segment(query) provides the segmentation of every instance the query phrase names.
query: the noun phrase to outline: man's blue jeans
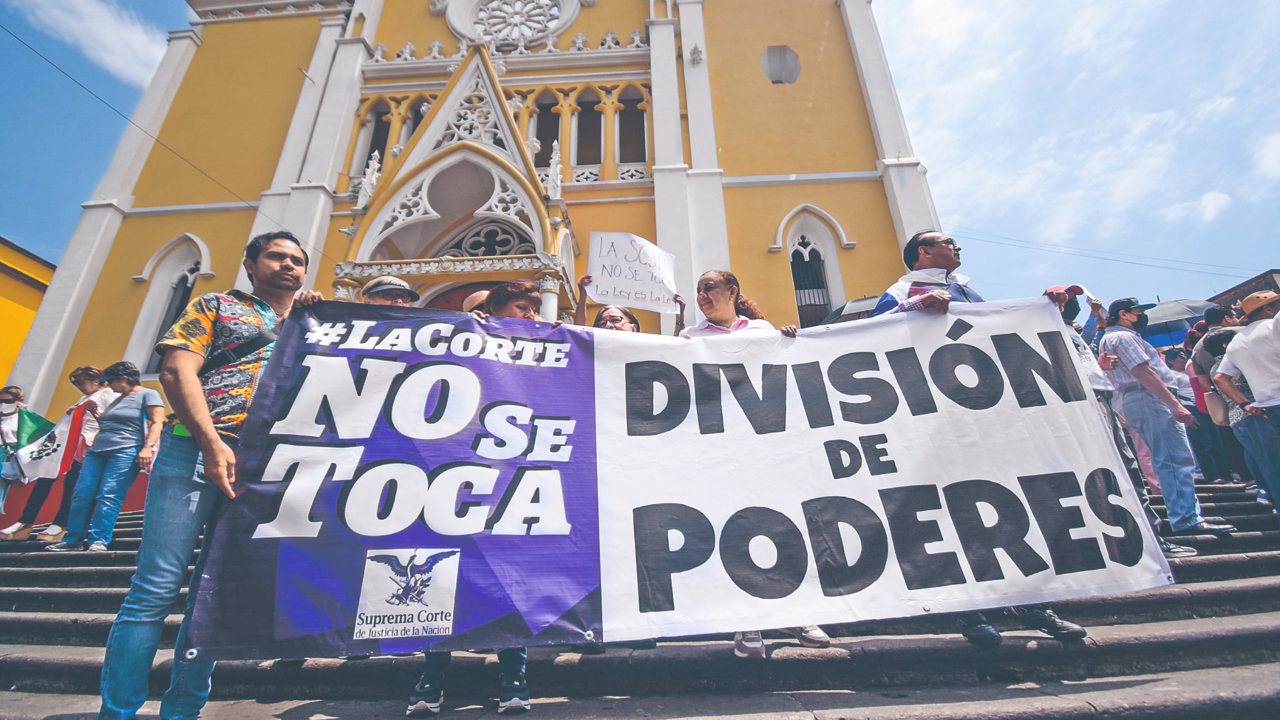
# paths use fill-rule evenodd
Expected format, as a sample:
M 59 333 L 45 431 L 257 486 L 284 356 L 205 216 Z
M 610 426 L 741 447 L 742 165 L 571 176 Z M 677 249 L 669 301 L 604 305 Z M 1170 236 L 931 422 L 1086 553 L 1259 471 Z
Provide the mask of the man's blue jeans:
M 155 459 L 147 492 L 142 541 L 131 586 L 109 634 L 100 686 L 102 698 L 99 720 L 131 719 L 146 700 L 149 676 L 165 622 L 181 591 L 188 563 L 203 531 L 207 542 L 196 564 L 175 651 L 170 685 L 162 700 L 160 718 L 196 718 L 208 699 L 214 662 L 187 660 L 187 629 L 207 553 L 207 544 L 222 497 L 221 491 L 204 478 L 200 453 L 193 439 L 174 436 L 166 430 L 159 455 Z
M 1267 491 L 1273 505 L 1280 500 L 1280 407 L 1266 408 L 1266 414 L 1262 416 L 1248 415 L 1232 427 L 1233 432 L 1245 447 L 1257 466 L 1259 477 L 1255 478 L 1260 482 Z M 1276 511 L 1280 515 L 1280 507 Z
M 1195 492 L 1194 477 L 1195 460 L 1188 442 L 1185 427 L 1174 419 L 1168 407 L 1148 391 L 1140 387 L 1127 390 L 1120 395 L 1123 416 L 1130 428 L 1139 434 L 1151 451 L 1153 468 L 1158 476 L 1172 531 L 1179 531 L 1203 521 Z
M 139 471 L 137 460 L 138 447 L 128 447 L 100 452 L 90 451 L 85 455 L 68 515 L 67 533 L 63 541 L 72 544 L 101 542 L 105 545 L 111 542 L 121 505 Z

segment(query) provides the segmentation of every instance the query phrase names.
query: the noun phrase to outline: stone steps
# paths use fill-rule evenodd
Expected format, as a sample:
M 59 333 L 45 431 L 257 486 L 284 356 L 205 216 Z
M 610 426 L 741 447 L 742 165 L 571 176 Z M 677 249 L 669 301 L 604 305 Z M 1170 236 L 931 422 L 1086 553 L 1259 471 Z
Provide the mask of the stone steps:
M 1197 487 L 1208 520 L 1235 524 L 1242 531 L 1231 537 L 1179 536 L 1174 541 L 1198 548 L 1200 556 L 1170 561 L 1177 585 L 1117 596 L 1083 598 L 1054 604 L 1062 616 L 1088 626 L 1091 636 L 1081 643 L 1061 644 L 994 612 L 991 617 L 1006 633 L 1006 643 L 994 651 L 975 648 L 957 635 L 950 619 L 923 617 L 829 626 L 837 642 L 827 650 L 803 649 L 792 639 L 770 638 L 771 659 L 763 663 L 734 659 L 728 635 L 665 641 L 652 651 L 611 647 L 604 655 L 582 655 L 565 648 L 533 648 L 529 672 L 535 698 L 557 714 L 662 717 L 661 707 L 673 708 L 671 717 L 736 714 L 720 705 L 682 715 L 674 708 L 693 708 L 700 698 L 730 698 L 743 715 L 778 707 L 781 696 L 797 717 L 988 718 L 1109 716 L 1123 709 L 1126 717 L 1197 717 L 1197 708 L 1228 709 L 1239 720 L 1280 714 L 1280 521 L 1239 484 Z M 25 717 L 18 709 L 40 707 L 45 699 L 81 698 L 92 712 L 107 633 L 133 573 L 142 526 L 141 513 L 123 514 L 110 553 L 52 553 L 36 542 L 0 543 L 0 688 L 0 717 Z M 215 703 L 205 717 L 260 717 L 264 701 L 299 700 L 309 716 L 402 717 L 402 702 L 422 663 L 416 657 L 378 657 L 365 660 L 243 661 L 221 663 L 215 681 Z M 459 653 L 449 684 L 452 702 L 486 704 L 496 672 L 493 656 Z M 167 685 L 170 649 L 181 616 L 169 616 L 151 682 L 155 692 Z M 1145 685 L 1177 687 L 1182 706 L 1153 697 Z M 1234 670 L 1264 679 L 1246 688 L 1226 681 Z M 1074 686 L 1089 687 L 1087 702 L 1070 698 Z M 937 706 L 926 697 L 958 697 L 954 705 Z M 326 708 L 359 708 L 343 715 Z
M 1084 642 L 1060 643 L 1035 632 L 1007 633 L 1005 643 L 995 650 L 978 649 L 957 636 L 877 636 L 839 639 L 830 649 L 802 649 L 793 641 L 771 641 L 769 661 L 743 661 L 733 657 L 729 641 L 667 642 L 652 650 L 613 649 L 602 655 L 583 655 L 551 648 L 535 648 L 530 652 L 529 678 L 540 695 L 594 694 L 625 695 L 735 689 L 789 691 L 847 688 L 933 687 L 968 684 L 976 681 L 1029 682 L 1192 670 L 1238 664 L 1272 663 L 1280 659 L 1280 611 L 1228 617 L 1094 627 Z M 416 657 L 378 657 L 365 660 L 311 659 L 304 661 L 235 661 L 220 663 L 215 676 L 215 695 L 224 698 L 286 698 L 309 699 L 378 698 L 403 694 L 414 680 L 422 660 Z M 0 686 L 26 692 L 92 693 L 96 689 L 103 656 L 101 647 L 0 645 Z M 461 692 L 484 692 L 493 681 L 495 657 L 458 652 L 449 683 Z M 152 674 L 153 690 L 167 683 L 171 651 L 161 651 Z
M 1280 677 L 1274 665 L 1263 664 L 1103 678 L 1016 684 L 983 683 L 963 686 L 858 690 L 839 687 L 816 691 L 778 692 L 759 690 L 743 692 L 661 693 L 641 696 L 591 695 L 550 696 L 536 691 L 534 699 L 535 716 L 567 720 L 668 720 L 715 717 L 727 720 L 1043 720 L 1047 718 L 1154 720 L 1193 720 L 1227 714 L 1234 720 L 1273 720 L 1280 715 Z M 405 688 L 386 697 L 354 700 L 212 700 L 201 715 L 204 720 L 243 720 L 247 718 L 339 718 L 381 720 L 404 717 Z M 90 718 L 97 712 L 99 700 L 95 694 L 57 695 L 40 693 L 0 692 L 0 716 L 14 720 L 49 720 L 53 718 Z M 450 686 L 444 704 L 451 717 L 493 716 L 491 693 Z M 141 709 L 144 715 L 158 714 L 159 702 L 152 700 Z

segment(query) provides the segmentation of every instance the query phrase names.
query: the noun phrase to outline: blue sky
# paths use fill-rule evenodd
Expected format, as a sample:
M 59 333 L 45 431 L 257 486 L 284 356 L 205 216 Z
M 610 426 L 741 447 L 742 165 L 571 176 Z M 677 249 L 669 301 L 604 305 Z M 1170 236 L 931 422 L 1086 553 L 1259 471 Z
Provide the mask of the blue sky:
M 917 154 L 925 163 L 943 228 L 961 240 L 966 271 L 986 297 L 1028 296 L 1057 281 L 1081 283 L 1106 300 L 1132 294 L 1147 299 L 1209 296 L 1280 262 L 1280 244 L 1270 234 L 1280 222 L 1280 45 L 1280 2 L 1253 0 L 1213 3 L 1177 0 L 880 0 L 873 4 Z M 79 214 L 109 162 L 125 121 L 0 30 L 0 152 L 9 164 L 0 177 L 0 234 L 57 262 Z M 127 115 L 164 50 L 166 31 L 187 26 L 188 9 L 177 0 L 0 0 L 0 23 Z

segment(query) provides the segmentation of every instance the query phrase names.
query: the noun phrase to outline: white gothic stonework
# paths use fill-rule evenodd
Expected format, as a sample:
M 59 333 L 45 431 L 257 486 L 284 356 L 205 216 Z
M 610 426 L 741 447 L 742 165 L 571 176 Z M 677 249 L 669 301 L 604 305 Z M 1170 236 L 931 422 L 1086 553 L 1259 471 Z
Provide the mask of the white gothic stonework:
M 433 12 L 443 11 L 451 31 L 460 39 L 488 44 L 527 47 L 538 44 L 557 35 L 575 19 L 582 6 L 590 6 L 596 3 L 577 0 L 438 0 L 430 5 Z

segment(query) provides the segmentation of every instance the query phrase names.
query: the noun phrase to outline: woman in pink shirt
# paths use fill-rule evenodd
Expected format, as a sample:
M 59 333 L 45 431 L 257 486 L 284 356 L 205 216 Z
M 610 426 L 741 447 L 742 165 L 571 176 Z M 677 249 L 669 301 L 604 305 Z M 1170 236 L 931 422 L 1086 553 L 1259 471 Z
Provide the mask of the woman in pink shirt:
M 799 328 L 787 324 L 778 330 L 766 320 L 757 305 L 743 295 L 740 283 L 735 275 L 725 270 L 708 270 L 699 277 L 697 284 L 697 303 L 705 319 L 679 334 L 687 339 L 724 335 L 732 333 L 771 334 L 781 331 L 786 337 L 795 337 Z M 734 638 L 734 653 L 737 657 L 761 659 L 766 657 L 761 631 L 738 631 Z M 815 624 L 801 627 L 786 628 L 781 631 L 795 636 L 802 646 L 820 648 L 830 646 L 830 637 Z
M 775 332 L 779 330 L 767 321 L 757 305 L 743 295 L 740 283 L 734 274 L 725 270 L 708 270 L 699 277 L 697 284 L 697 303 L 704 316 L 704 320 L 680 333 L 681 337 L 690 338 L 705 337 L 737 332 Z M 779 329 L 786 337 L 795 337 L 799 328 L 793 325 L 786 325 Z

